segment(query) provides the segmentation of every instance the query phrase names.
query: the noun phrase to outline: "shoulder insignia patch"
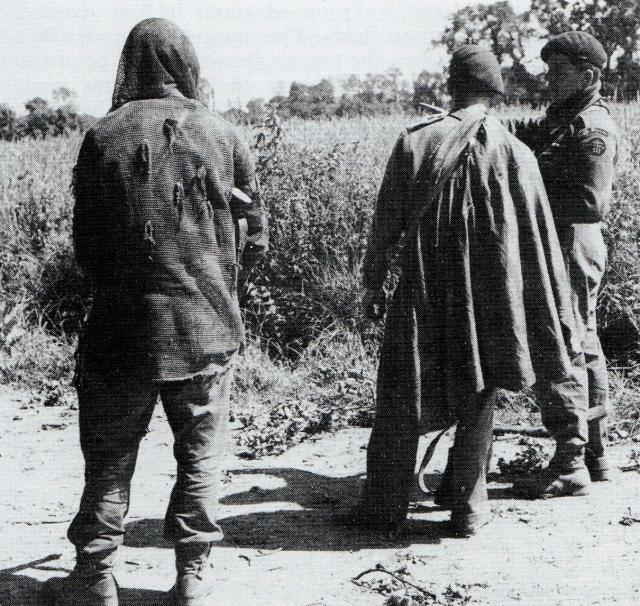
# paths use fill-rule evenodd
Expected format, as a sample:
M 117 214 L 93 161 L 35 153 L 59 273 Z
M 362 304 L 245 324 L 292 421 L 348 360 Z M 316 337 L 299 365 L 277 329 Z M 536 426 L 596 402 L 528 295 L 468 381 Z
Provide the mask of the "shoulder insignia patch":
M 606 145 L 604 140 L 598 136 L 594 138 L 590 139 L 583 144 L 583 150 L 589 154 L 595 156 L 599 156 L 603 155 L 606 150 Z

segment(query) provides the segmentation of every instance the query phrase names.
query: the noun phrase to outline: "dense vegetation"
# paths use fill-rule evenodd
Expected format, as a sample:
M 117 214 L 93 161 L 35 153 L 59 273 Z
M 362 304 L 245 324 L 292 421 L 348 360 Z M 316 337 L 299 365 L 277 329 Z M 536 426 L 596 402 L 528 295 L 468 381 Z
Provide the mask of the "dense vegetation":
M 260 425 L 248 411 L 257 401 L 265 412 L 262 422 L 289 440 L 297 439 L 302 427 L 314 428 L 330 426 L 330 411 L 339 409 L 343 421 L 365 423 L 371 403 L 379 330 L 362 319 L 359 308 L 360 270 L 376 193 L 389 152 L 400 129 L 414 118 L 399 115 L 319 121 L 292 120 L 280 125 L 272 123 L 245 133 L 254 141 L 263 196 L 270 212 L 271 252 L 262 265 L 249 276 L 243 302 L 253 340 L 238 377 L 243 422 L 256 428 Z M 39 141 L 28 139 L 12 143 L 0 143 L 0 186 L 2 190 L 0 230 L 0 381 L 35 385 L 71 377 L 75 336 L 87 307 L 89 292 L 75 265 L 70 244 L 70 224 L 72 213 L 71 172 L 81 137 L 73 136 Z M 601 327 L 608 355 L 613 363 L 614 396 L 625 431 L 638 430 L 637 380 L 638 322 L 640 315 L 640 218 L 638 211 L 640 155 L 640 105 L 616 105 L 613 110 L 624 137 L 614 202 L 606 230 L 610 262 L 601 298 Z M 264 427 L 243 433 L 243 439 L 260 441 L 267 431 Z M 292 411 L 299 410 L 291 424 L 281 422 Z M 251 452 L 260 451 L 260 444 L 251 443 Z

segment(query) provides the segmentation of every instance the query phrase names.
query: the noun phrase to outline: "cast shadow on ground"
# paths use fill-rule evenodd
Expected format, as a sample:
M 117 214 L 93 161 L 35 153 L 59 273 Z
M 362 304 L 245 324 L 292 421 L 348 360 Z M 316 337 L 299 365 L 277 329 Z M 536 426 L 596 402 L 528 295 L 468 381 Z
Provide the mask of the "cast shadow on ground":
M 51 571 L 53 576 L 63 576 L 69 573 L 69 569 L 56 565 L 55 561 L 58 556 L 50 556 L 9 568 L 0 570 L 0 605 L 5 606 L 43 606 L 42 595 L 43 582 L 22 573 L 29 570 L 44 571 Z M 128 606 L 164 606 L 166 602 L 166 594 L 160 591 L 144 589 L 128 588 L 120 588 L 119 595 L 121 604 Z
M 220 500 L 223 506 L 237 506 L 245 511 L 253 505 L 257 510 L 222 518 L 220 522 L 226 538 L 216 546 L 221 547 L 264 549 L 281 549 L 289 551 L 345 551 L 368 548 L 404 547 L 414 543 L 438 543 L 450 533 L 446 521 L 409 520 L 400 536 L 384 531 L 367 530 L 342 524 L 336 519 L 336 513 L 357 502 L 363 480 L 362 474 L 338 478 L 290 468 L 247 469 L 230 471 L 233 476 L 267 476 L 281 481 L 279 488 L 267 489 L 254 486 L 247 490 L 225 496 Z M 162 537 L 163 520 L 147 519 L 128 523 L 125 544 L 132 547 L 171 547 Z M 275 510 L 269 505 L 276 503 L 284 506 Z
M 525 500 L 524 497 L 514 494 L 510 485 L 515 480 L 525 477 L 517 474 L 506 475 L 499 473 L 492 472 L 487 475 L 487 482 L 490 484 L 495 483 L 499 485 L 498 487 L 488 487 L 488 497 L 490 501 L 497 500 Z M 442 474 L 438 473 L 426 474 L 424 478 L 426 487 L 431 491 L 429 495 L 424 495 L 417 486 L 417 481 L 411 498 L 416 501 L 422 502 L 421 509 L 425 510 L 424 504 L 433 499 L 433 493 L 438 487 L 442 479 Z M 432 509 L 436 510 L 438 509 L 435 505 Z

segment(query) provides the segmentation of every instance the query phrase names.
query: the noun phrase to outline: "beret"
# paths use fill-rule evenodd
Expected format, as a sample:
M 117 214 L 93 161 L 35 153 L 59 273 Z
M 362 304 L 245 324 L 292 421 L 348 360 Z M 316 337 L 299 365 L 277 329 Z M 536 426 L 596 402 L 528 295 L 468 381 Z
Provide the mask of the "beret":
M 450 81 L 454 89 L 470 90 L 474 92 L 489 92 L 504 94 L 504 85 L 500 66 L 496 57 L 489 49 L 471 44 L 467 44 L 459 47 L 453 52 L 449 69 Z
M 587 32 L 579 31 L 570 31 L 552 37 L 541 50 L 541 59 L 546 62 L 551 54 L 561 54 L 574 59 L 578 59 L 586 61 L 599 68 L 603 67 L 607 60 L 607 55 L 605 50 L 601 43 L 593 36 Z

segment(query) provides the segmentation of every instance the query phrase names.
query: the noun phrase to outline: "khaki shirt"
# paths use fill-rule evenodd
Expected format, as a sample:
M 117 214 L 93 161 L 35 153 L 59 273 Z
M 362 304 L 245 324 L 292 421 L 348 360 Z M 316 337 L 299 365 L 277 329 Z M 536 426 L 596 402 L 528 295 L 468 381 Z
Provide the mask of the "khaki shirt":
M 576 224 L 601 222 L 610 208 L 615 165 L 618 155 L 619 139 L 618 130 L 603 99 L 596 93 L 571 99 L 559 106 L 550 108 L 545 116 L 537 119 L 511 120 L 505 122 L 510 131 L 531 149 L 537 158 L 556 224 L 560 227 Z

